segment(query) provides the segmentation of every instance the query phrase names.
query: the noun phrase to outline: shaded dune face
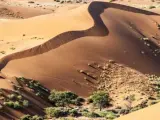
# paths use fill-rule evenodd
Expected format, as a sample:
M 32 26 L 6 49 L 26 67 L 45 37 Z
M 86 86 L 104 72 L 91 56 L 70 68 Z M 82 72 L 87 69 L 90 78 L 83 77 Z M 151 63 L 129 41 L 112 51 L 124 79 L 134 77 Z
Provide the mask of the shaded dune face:
M 28 78 L 32 78 L 41 82 L 45 86 L 51 89 L 55 88 L 59 90 L 70 90 L 77 93 L 77 94 L 85 96 L 91 93 L 95 88 L 96 84 L 96 80 L 91 78 L 94 83 L 89 83 L 84 80 L 85 76 L 76 70 L 87 70 L 97 75 L 99 71 L 94 69 L 87 66 L 87 64 L 92 62 L 103 63 L 110 59 L 130 67 L 139 71 L 146 74 L 154 74 L 159 75 L 160 71 L 160 67 L 159 63 L 160 57 L 158 53 L 155 53 L 155 50 L 159 48 L 158 44 L 160 39 L 160 33 L 157 27 L 153 18 L 155 17 L 159 17 L 159 15 L 154 13 L 145 11 L 138 9 L 125 6 L 111 3 L 99 2 L 92 2 L 87 9 L 94 22 L 94 26 L 91 27 L 86 30 L 78 31 L 67 31 L 56 36 L 49 40 L 43 44 L 30 49 L 13 54 L 7 56 L 1 59 L 0 63 L 1 71 L 6 77 L 21 76 Z M 140 38 L 147 38 L 151 39 L 147 41 L 140 40 Z M 68 24 L 72 24 L 72 20 L 68 20 Z M 146 42 L 151 45 L 146 47 Z M 153 38 L 150 36 L 156 36 Z

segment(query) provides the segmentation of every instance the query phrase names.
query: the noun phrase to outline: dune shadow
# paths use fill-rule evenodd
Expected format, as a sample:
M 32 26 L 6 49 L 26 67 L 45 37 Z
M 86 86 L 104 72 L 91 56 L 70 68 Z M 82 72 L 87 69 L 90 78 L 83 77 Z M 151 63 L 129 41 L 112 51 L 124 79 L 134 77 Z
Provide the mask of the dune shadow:
M 149 15 L 159 15 L 159 14 L 143 10 L 140 9 L 127 6 L 113 3 L 103 2 L 97 1 L 95 1 L 91 3 L 88 8 L 88 11 L 92 18 L 94 22 L 94 25 L 90 28 L 86 30 L 76 31 L 68 31 L 60 34 L 49 40 L 43 44 L 26 50 L 15 53 L 12 54 L 4 57 L 0 60 L 0 70 L 3 69 L 10 60 L 19 59 L 33 56 L 44 53 L 59 47 L 62 45 L 77 39 L 82 37 L 93 36 L 107 36 L 109 33 L 109 31 L 107 27 L 104 23 L 100 16 L 104 11 L 105 9 L 110 8 L 114 8 L 127 11 Z

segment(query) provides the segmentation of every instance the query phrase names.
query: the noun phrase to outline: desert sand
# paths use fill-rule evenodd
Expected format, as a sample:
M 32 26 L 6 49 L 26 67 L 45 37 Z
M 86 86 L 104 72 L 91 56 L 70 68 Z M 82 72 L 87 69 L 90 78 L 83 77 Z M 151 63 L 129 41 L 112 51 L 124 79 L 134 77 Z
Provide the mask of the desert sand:
M 158 14 L 124 6 L 115 4 L 98 2 L 94 2 L 89 5 L 85 5 L 76 9 L 70 11 L 64 14 L 41 16 L 23 20 L 3 21 L 1 25 L 3 39 L 11 41 L 24 38 L 23 42 L 25 46 L 30 47 L 28 42 L 32 42 L 32 48 L 9 55 L 2 58 L 1 68 L 2 68 L 1 72 L 7 76 L 22 76 L 39 80 L 46 86 L 50 88 L 64 89 L 71 90 L 83 95 L 83 91 L 80 90 L 82 85 L 85 93 L 89 93 L 93 88 L 87 84 L 85 80 L 83 80 L 83 76 L 78 73 L 77 70 L 84 69 L 88 69 L 87 64 L 94 61 L 99 62 L 104 62 L 109 59 L 112 59 L 116 61 L 139 71 L 146 74 L 154 74 L 159 75 L 159 54 L 155 52 L 159 43 L 158 39 L 160 34 L 156 23 L 159 16 Z M 38 46 L 34 47 L 33 41 L 40 41 L 38 40 L 29 40 L 26 38 L 31 38 L 35 36 L 39 38 L 45 38 L 43 42 L 47 39 L 51 39 L 46 42 Z M 154 47 L 150 48 L 141 38 L 150 38 Z M 63 21 L 68 18 L 72 25 L 68 24 L 68 21 Z M 21 30 L 16 32 L 14 29 Z
M 152 106 L 141 110 L 137 111 L 125 116 L 121 117 L 115 120 L 154 120 L 152 119 L 156 120 L 159 120 L 159 116 L 160 118 L 159 114 L 159 110 L 160 104 L 159 103 L 157 104 Z
M 138 72 L 142 74 L 153 74 L 159 76 L 160 74 L 160 66 L 159 62 L 160 58 L 160 51 L 159 47 L 160 43 L 160 30 L 159 26 L 160 22 L 160 11 L 158 7 L 154 9 L 149 9 L 150 1 L 139 2 L 139 0 L 128 2 L 116 1 L 112 3 L 97 1 L 92 2 L 88 4 L 81 4 L 69 5 L 66 3 L 67 6 L 61 5 L 57 3 L 54 9 L 48 4 L 52 1 L 48 0 L 47 8 L 43 9 L 39 7 L 34 8 L 32 4 L 28 8 L 28 1 L 22 0 L 18 3 L 17 0 L 10 1 L 6 0 L 5 5 L 2 0 L 1 2 L 3 10 L 7 11 L 11 14 L 3 14 L 7 12 L 1 12 L 0 27 L 0 67 L 1 73 L 0 88 L 3 88 L 13 90 L 13 86 L 10 84 L 16 84 L 13 78 L 16 77 L 24 77 L 29 79 L 33 79 L 38 81 L 46 87 L 50 89 L 67 90 L 74 92 L 81 96 L 88 96 L 95 90 L 98 84 L 96 79 L 90 78 L 91 83 L 85 79 L 85 75 L 78 72 L 81 70 L 86 70 L 92 73 L 96 76 L 99 76 L 99 72 L 87 65 L 94 62 L 101 65 L 107 61 L 112 60 Z M 159 104 L 136 112 L 118 119 L 123 120 L 152 120 L 150 119 L 158 120 L 158 110 Z M 133 8 L 138 4 L 143 4 L 149 5 L 143 9 L 138 9 L 144 6 L 140 6 L 137 8 Z M 44 0 L 35 0 L 36 4 L 44 4 Z

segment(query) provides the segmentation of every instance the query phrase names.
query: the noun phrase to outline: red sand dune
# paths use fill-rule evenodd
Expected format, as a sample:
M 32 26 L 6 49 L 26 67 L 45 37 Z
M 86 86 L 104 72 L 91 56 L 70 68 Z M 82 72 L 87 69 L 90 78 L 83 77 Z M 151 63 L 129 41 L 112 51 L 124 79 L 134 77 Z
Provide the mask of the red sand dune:
M 52 21 L 58 17 L 57 22 L 53 23 L 48 27 L 54 27 L 54 31 L 50 31 L 50 28 L 44 30 L 47 32 L 53 32 L 53 38 L 49 40 L 45 43 L 41 45 L 22 51 L 9 55 L 1 59 L 0 65 L 1 71 L 6 77 L 21 76 L 28 78 L 32 78 L 36 80 L 39 80 L 42 84 L 51 89 L 55 88 L 61 90 L 70 90 L 75 92 L 81 95 L 86 96 L 94 90 L 94 86 L 90 83 L 88 83 L 83 79 L 84 75 L 76 71 L 86 69 L 92 71 L 94 70 L 90 68 L 86 65 L 92 62 L 103 63 L 109 59 L 115 60 L 115 61 L 147 74 L 153 74 L 160 75 L 160 67 L 159 63 L 160 57 L 158 52 L 156 52 L 157 48 L 159 50 L 160 33 L 157 27 L 155 20 L 160 23 L 160 18 L 159 14 L 154 13 L 145 11 L 138 9 L 121 5 L 111 3 L 99 2 L 92 2 L 91 4 L 72 10 L 66 13 L 63 17 L 59 15 L 52 16 Z M 46 19 L 43 24 L 39 27 L 38 31 L 42 32 L 45 24 L 49 25 L 48 24 Z M 29 26 L 33 19 L 28 19 L 28 25 L 26 20 L 25 24 Z M 151 40 L 145 41 L 141 40 L 140 38 L 144 38 L 146 37 Z M 44 20 L 43 16 L 38 20 Z M 150 45 L 148 46 L 146 45 L 146 41 Z M 93 27 L 91 23 L 94 23 Z M 33 29 L 36 31 L 36 27 Z

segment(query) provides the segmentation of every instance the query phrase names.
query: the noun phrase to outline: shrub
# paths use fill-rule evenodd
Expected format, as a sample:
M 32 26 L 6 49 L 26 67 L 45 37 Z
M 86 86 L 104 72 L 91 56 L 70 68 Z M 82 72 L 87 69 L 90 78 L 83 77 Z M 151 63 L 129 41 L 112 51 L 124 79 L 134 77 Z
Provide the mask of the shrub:
M 14 47 L 9 48 L 12 50 L 13 50 L 17 49 Z
M 57 106 L 63 106 L 64 107 L 66 105 L 73 103 L 73 99 L 74 101 L 78 96 L 75 94 L 71 92 L 66 91 L 62 92 L 63 91 L 58 91 L 52 90 L 50 96 L 49 95 L 49 100 Z
M 34 95 L 38 96 L 41 96 L 41 92 L 38 92 Z
M 68 113 L 68 111 L 63 111 L 62 109 L 54 107 L 49 107 L 45 109 L 45 114 L 46 112 L 47 117 L 51 118 L 54 117 L 58 118 L 59 117 L 66 116 Z
M 17 101 L 15 102 L 14 103 L 13 109 L 14 107 L 14 109 L 18 109 L 22 108 L 22 107 L 18 101 Z
M 12 100 L 16 98 L 16 95 L 15 94 L 12 94 L 8 95 L 8 97 L 11 101 Z
M 34 3 L 34 1 L 28 1 L 28 3 Z
M 27 115 L 22 116 L 20 119 L 21 120 L 44 120 L 43 117 L 36 115 L 32 116 L 27 114 Z
M 97 113 L 93 112 L 83 111 L 82 114 L 83 116 L 91 118 L 95 118 L 100 117 Z
M 24 107 L 28 107 L 29 105 L 29 101 L 27 100 L 23 100 L 23 105 Z
M 90 96 L 91 101 L 93 101 L 93 104 L 98 106 L 100 110 L 100 112 L 102 108 L 108 105 L 109 105 L 110 99 L 108 93 L 107 93 L 103 91 L 96 91 L 98 92 L 94 92 L 93 95 Z
M 98 113 L 100 117 L 105 117 L 107 119 L 111 120 L 117 118 L 117 115 L 111 111 L 102 111 Z
M 116 118 L 117 118 L 116 114 L 110 111 L 111 112 L 107 112 L 109 113 L 104 117 L 107 119 L 112 120 Z
M 157 8 L 155 6 L 149 6 L 149 9 Z
M 32 119 L 30 120 L 44 120 L 43 117 L 36 115 L 32 116 Z
M 70 111 L 69 109 L 69 114 L 74 117 L 79 116 L 79 114 L 77 110 L 78 109 L 71 109 Z
M 20 120 L 31 120 L 32 117 L 31 116 L 27 114 L 28 115 L 25 115 L 21 117 L 20 116 Z
M 83 104 L 81 103 L 85 101 L 83 98 L 79 97 L 74 100 L 72 100 L 72 104 L 79 106 L 81 106 Z
M 22 96 L 20 95 L 18 95 L 17 98 L 18 100 L 22 100 Z
M 0 51 L 1 54 L 5 54 L 7 52 L 4 51 Z
M 23 108 L 22 107 L 18 101 L 15 102 L 11 101 L 7 101 L 9 102 L 4 102 L 4 106 L 5 105 L 12 108 L 17 109 Z
M 79 97 L 75 100 L 77 101 L 81 103 L 81 102 L 85 102 L 85 99 L 80 97 Z
M 14 107 L 14 102 L 12 101 L 7 101 L 9 102 L 4 102 L 4 106 L 5 105 L 12 108 Z
M 88 98 L 87 101 L 88 105 L 90 103 L 93 103 L 93 100 L 90 98 Z

